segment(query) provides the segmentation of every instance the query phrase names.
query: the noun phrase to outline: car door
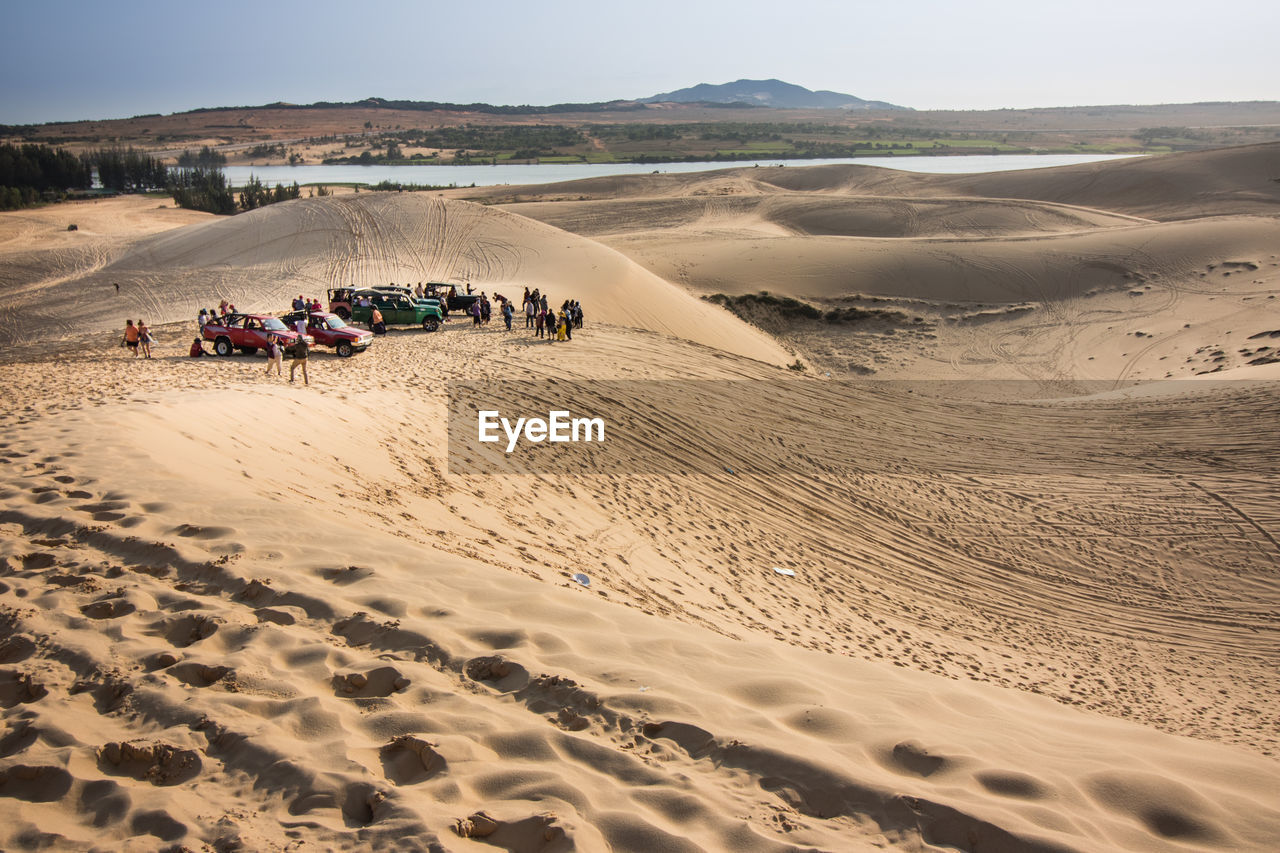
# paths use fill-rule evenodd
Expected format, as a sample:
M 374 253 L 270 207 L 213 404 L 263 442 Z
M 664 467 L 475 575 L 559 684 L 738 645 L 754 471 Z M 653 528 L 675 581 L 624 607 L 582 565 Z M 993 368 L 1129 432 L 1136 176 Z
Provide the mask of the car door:
M 253 319 L 247 319 L 245 322 L 245 330 L 243 336 L 243 346 L 264 349 L 268 343 L 268 336 L 260 321 Z

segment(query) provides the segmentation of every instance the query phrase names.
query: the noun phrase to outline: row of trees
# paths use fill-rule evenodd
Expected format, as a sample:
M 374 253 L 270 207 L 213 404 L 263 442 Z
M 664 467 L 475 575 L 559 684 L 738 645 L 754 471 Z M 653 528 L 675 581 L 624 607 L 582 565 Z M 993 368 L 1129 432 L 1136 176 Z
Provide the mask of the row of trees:
M 227 161 L 226 155 L 207 146 L 203 146 L 197 153 L 185 149 L 178 158 L 177 163 L 180 168 L 190 168 L 201 167 L 208 168 L 226 165 Z
M 245 186 L 239 196 L 239 206 L 242 211 L 247 211 L 259 208 L 271 204 L 294 199 L 301 198 L 301 190 L 296 180 L 290 188 L 278 183 L 273 190 L 263 185 L 255 175 Z
M 157 158 L 133 148 L 122 149 L 117 147 L 96 149 L 85 154 L 82 158 L 92 168 L 97 170 L 99 180 L 104 188 L 125 193 L 141 192 L 166 189 L 169 180 L 168 167 Z
M 171 192 L 180 207 L 227 215 L 301 197 L 301 190 L 296 182 L 290 187 L 279 185 L 269 190 L 256 177 L 241 191 L 238 201 L 219 166 L 227 161 L 225 156 L 206 147 L 196 154 L 186 150 L 179 159 L 179 168 L 171 169 L 157 158 L 133 148 L 99 148 L 78 156 L 50 146 L 33 144 L 0 144 L 0 210 L 16 209 L 63 197 L 68 191 L 90 189 L 95 170 L 104 188 L 126 193 L 160 190 Z
M 38 203 L 46 194 L 60 193 L 70 189 L 87 189 L 91 184 L 92 175 L 89 166 L 80 158 L 60 149 L 28 143 L 20 146 L 11 144 L 0 145 L 0 209 L 14 209 Z

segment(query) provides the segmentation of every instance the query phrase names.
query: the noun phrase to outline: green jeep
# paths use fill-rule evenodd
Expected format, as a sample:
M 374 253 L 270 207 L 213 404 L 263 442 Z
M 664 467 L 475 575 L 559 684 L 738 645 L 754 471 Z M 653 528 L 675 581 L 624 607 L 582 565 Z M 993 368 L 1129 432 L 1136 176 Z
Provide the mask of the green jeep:
M 383 316 L 385 325 L 419 325 L 426 331 L 435 332 L 440 326 L 444 316 L 436 300 L 419 300 L 410 295 L 386 292 L 374 289 L 362 289 L 351 293 L 350 309 L 352 320 L 368 324 L 371 316 L 372 308 L 376 306 Z

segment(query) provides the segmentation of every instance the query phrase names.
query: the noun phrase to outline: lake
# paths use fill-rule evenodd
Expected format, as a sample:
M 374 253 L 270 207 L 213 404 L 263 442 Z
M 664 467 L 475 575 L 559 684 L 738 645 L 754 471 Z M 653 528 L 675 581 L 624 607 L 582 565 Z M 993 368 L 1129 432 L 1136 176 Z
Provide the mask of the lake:
M 457 166 L 319 165 L 289 166 L 228 166 L 223 169 L 230 183 L 238 188 L 255 175 L 265 184 L 376 184 L 385 181 L 407 184 L 482 186 L 538 184 L 626 174 L 667 173 L 686 173 L 755 166 L 801 166 L 839 164 L 859 164 L 915 172 L 957 174 L 1041 168 L 1102 161 L 1140 155 L 1074 155 L 1068 154 L 1012 155 L 985 155 L 874 157 L 797 160 L 762 160 L 652 164 L 519 164 Z

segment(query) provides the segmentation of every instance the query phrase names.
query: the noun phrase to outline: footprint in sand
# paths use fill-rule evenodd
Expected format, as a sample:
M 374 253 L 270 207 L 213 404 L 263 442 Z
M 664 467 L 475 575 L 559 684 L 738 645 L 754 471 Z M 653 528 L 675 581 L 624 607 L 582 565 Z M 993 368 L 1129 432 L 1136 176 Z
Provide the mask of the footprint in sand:
M 23 751 L 33 744 L 39 735 L 41 730 L 31 723 L 30 719 L 18 719 L 10 727 L 6 734 L 0 738 L 0 758 L 6 758 Z
M 186 538 L 193 538 L 201 540 L 224 538 L 235 533 L 233 528 L 217 526 L 202 526 L 187 524 L 182 524 L 168 530 L 168 532 Z
M 148 743 L 113 742 L 105 745 L 97 751 L 98 767 L 102 772 L 112 775 L 123 775 L 158 786 L 170 786 L 180 784 L 198 775 L 203 765 L 196 750 L 184 749 L 160 742 Z
M 35 552 L 37 553 L 27 554 L 21 558 L 24 569 L 30 571 L 47 569 L 53 566 L 57 563 L 57 559 L 55 555 L 47 552 Z
M 521 665 L 508 660 L 500 656 L 486 656 L 469 660 L 464 666 L 465 675 L 474 681 L 485 683 L 501 692 L 512 692 L 525 686 L 531 680 L 527 669 Z
M 81 813 L 93 816 L 91 822 L 93 826 L 101 828 L 121 820 L 127 815 L 131 805 L 131 800 L 127 792 L 115 781 L 107 779 L 85 782 L 80 796 L 78 809 Z
M 443 756 L 436 750 L 436 744 L 411 735 L 402 735 L 395 738 L 380 749 L 380 756 L 385 776 L 397 785 L 411 785 L 420 783 L 446 771 L 447 763 Z
M 48 695 L 48 690 L 33 678 L 32 674 L 18 670 L 0 670 L 0 708 L 8 709 L 20 704 L 28 704 L 38 701 Z
M 161 621 L 154 632 L 162 636 L 176 647 L 184 648 L 206 639 L 216 633 L 220 624 L 219 620 L 201 615 L 190 614 L 180 617 Z
M 71 774 L 64 769 L 54 766 L 39 766 L 18 765 L 0 770 L 0 797 L 9 797 L 31 802 L 54 802 L 62 799 L 70 789 L 73 781 Z
M 409 686 L 410 680 L 402 675 L 396 668 L 387 666 L 378 668 L 364 673 L 334 674 L 332 682 L 336 695 L 343 698 L 380 698 L 389 696 L 393 693 L 402 691 Z
M 489 843 L 510 850 L 536 850 L 544 853 L 572 849 L 572 844 L 563 826 L 559 824 L 558 817 L 552 813 L 543 813 L 515 821 L 499 820 L 480 810 L 465 818 L 455 820 L 452 828 L 455 834 L 463 838 L 483 838 Z
M 0 664 L 15 663 L 26 659 L 34 653 L 36 647 L 33 641 L 23 635 L 15 635 L 6 638 L 0 642 Z
M 232 669 L 226 666 L 218 665 L 206 665 L 194 662 L 185 662 L 180 664 L 170 666 L 167 672 L 182 682 L 193 687 L 206 688 L 226 678 L 233 673 Z
M 915 741 L 904 741 L 895 745 L 889 755 L 881 757 L 881 763 L 890 769 L 900 773 L 904 772 L 923 777 L 927 777 L 945 768 L 949 762 L 946 758 L 932 753 Z
M 975 778 L 986 790 L 999 795 L 1022 799 L 1034 800 L 1047 798 L 1048 793 L 1044 785 L 1037 780 L 1025 774 L 1009 771 L 996 772 L 988 771 L 976 774 Z
M 319 573 L 323 578 L 336 584 L 343 585 L 352 583 L 374 575 L 373 569 L 356 566 L 347 566 L 349 567 L 321 569 Z
M 80 611 L 86 616 L 93 619 L 114 619 L 136 612 L 137 607 L 120 592 L 116 592 L 109 596 L 81 607 Z

